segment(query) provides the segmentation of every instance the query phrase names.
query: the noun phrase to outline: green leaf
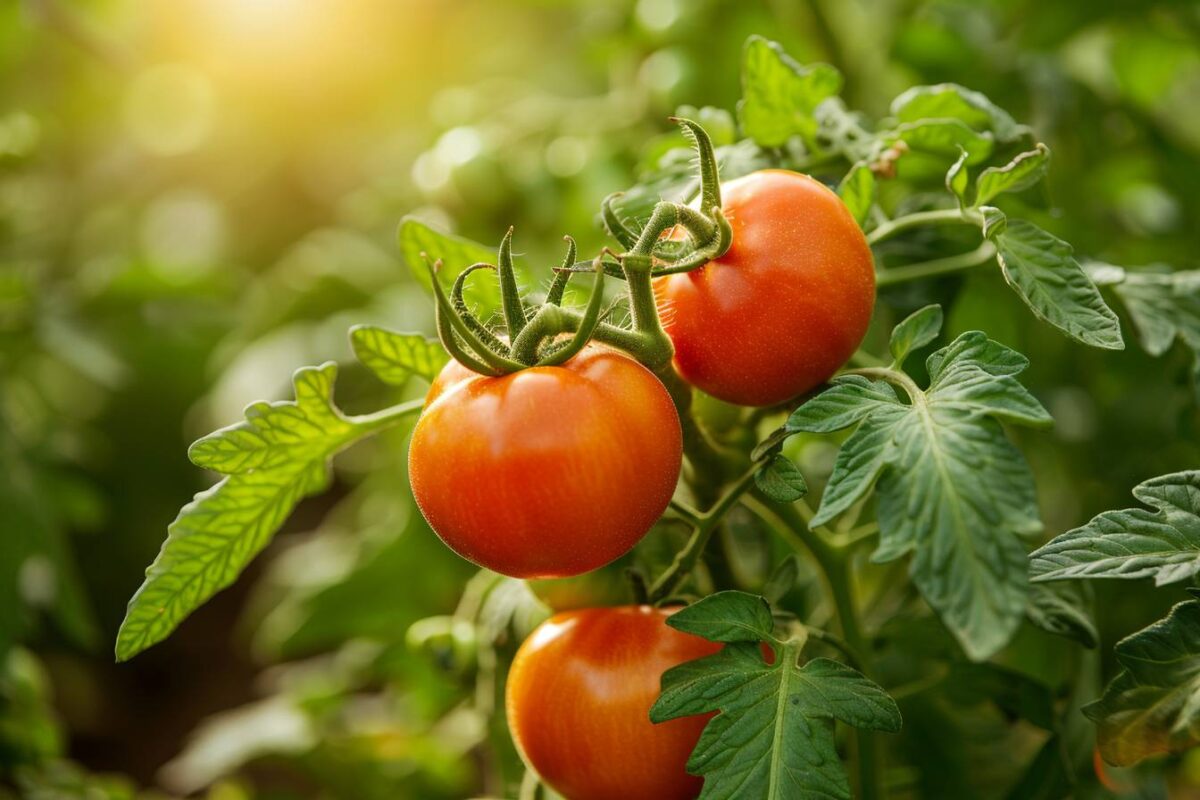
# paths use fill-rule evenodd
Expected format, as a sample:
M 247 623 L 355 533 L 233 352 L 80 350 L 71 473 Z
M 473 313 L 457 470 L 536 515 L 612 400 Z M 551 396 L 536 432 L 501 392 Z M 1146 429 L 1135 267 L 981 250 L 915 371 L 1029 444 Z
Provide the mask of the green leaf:
M 800 575 L 800 562 L 795 554 L 790 554 L 781 561 L 772 573 L 764 585 L 762 591 L 763 597 L 770 603 L 777 603 L 795 587 Z
M 965 149 L 961 149 L 959 157 L 951 166 L 947 172 L 945 179 L 945 183 L 947 190 L 954 194 L 959 203 L 960 208 L 968 203 L 967 194 L 969 187 L 969 173 L 965 166 L 970 154 Z
M 1009 142 L 1028 134 L 1028 127 L 1016 123 L 1008 113 L 994 104 L 984 94 L 950 83 L 912 87 L 897 97 L 891 105 L 891 113 L 899 122 L 910 122 L 931 118 L 945 118 L 959 120 L 977 131 L 991 131 L 1000 141 Z
M 816 108 L 823 101 L 838 94 L 843 80 L 837 70 L 826 64 L 802 66 L 785 53 L 780 45 L 759 36 L 751 36 L 746 43 L 743 54 L 742 78 L 743 98 L 737 110 L 744 134 L 763 147 L 782 147 L 793 135 L 799 135 L 810 148 L 814 147 L 818 126 L 815 115 Z
M 1034 150 L 1018 154 L 1013 160 L 1003 167 L 992 167 L 983 171 L 976 180 L 976 205 L 983 205 L 1002 193 L 1022 191 L 1031 187 L 1041 180 L 1049 169 L 1050 151 L 1046 145 L 1039 142 Z
M 897 452 L 879 482 L 880 545 L 873 561 L 893 560 L 910 547 L 915 551 L 909 572 L 914 582 L 972 659 L 984 660 L 1006 645 L 1022 619 L 1027 603 L 1026 550 L 1013 533 L 1034 533 L 1039 527 L 1032 477 L 1018 450 L 1007 441 L 999 424 L 970 411 L 932 406 L 917 411 L 897 427 L 892 446 Z
M 293 375 L 296 401 L 256 402 L 246 408 L 244 421 L 219 430 L 196 441 L 189 449 L 189 458 L 198 466 L 226 474 L 245 473 L 262 469 L 273 469 L 316 460 L 344 445 L 356 432 L 355 423 L 341 414 L 333 403 L 332 396 L 337 370 L 336 364 L 328 363 L 318 368 L 302 368 Z
M 824 525 L 848 510 L 871 490 L 886 464 L 890 442 L 894 437 L 897 426 L 904 421 L 908 413 L 903 405 L 898 402 L 893 405 L 878 405 L 864 418 L 852 436 L 844 442 L 839 450 L 817 512 L 812 521 L 813 525 Z
M 794 502 L 807 494 L 808 488 L 804 478 L 798 467 L 791 460 L 780 454 L 776 454 L 755 473 L 755 482 L 759 489 L 770 499 L 780 503 Z
M 495 263 L 497 256 L 496 250 L 469 239 L 440 231 L 414 217 L 404 217 L 398 232 L 398 241 L 402 256 L 417 281 L 426 288 L 431 288 L 425 256 L 431 261 L 442 261 L 442 268 L 440 274 L 445 281 L 452 282 L 461 271 L 475 263 Z M 500 293 L 498 281 L 487 276 L 472 276 L 465 287 L 464 296 L 468 303 L 485 311 L 492 311 L 500 307 Z
M 756 446 L 751 453 L 751 462 L 757 462 L 762 460 L 770 453 L 780 447 L 783 442 L 791 435 L 786 426 L 780 426 L 772 431 L 761 441 Z
M 250 560 L 260 552 L 302 498 L 325 490 L 328 480 L 324 464 L 301 462 L 227 477 L 211 489 L 196 495 L 168 528 L 168 536 L 160 552 L 147 571 L 145 580 L 131 600 L 116 640 L 116 658 L 125 661 L 166 637 L 194 610 L 221 589 L 231 584 Z
M 1072 583 L 1035 583 L 1031 588 L 1027 617 L 1033 625 L 1045 631 L 1077 641 L 1089 648 L 1095 648 L 1099 642 L 1099 635 L 1087 606 L 1091 605 L 1083 595 L 1083 589 L 1088 584 Z
M 728 590 L 709 595 L 671 615 L 666 622 L 673 628 L 717 642 L 757 642 L 771 639 L 774 623 L 769 604 L 761 597 L 740 591 Z
M 861 227 L 866 220 L 871 207 L 874 201 L 876 188 L 875 176 L 867 164 L 863 162 L 857 162 L 842 180 L 838 188 L 839 195 Z
M 1031 554 L 1031 573 L 1035 582 L 1075 578 L 1115 578 L 1134 579 L 1152 577 L 1159 586 L 1190 578 L 1200 572 L 1200 470 L 1165 475 L 1146 481 L 1134 489 L 1133 496 L 1155 510 L 1136 508 L 1103 512 L 1081 527 L 1062 534 Z
M 705 777 L 700 800 L 774 800 L 813 797 L 850 799 L 849 785 L 835 747 L 833 720 L 854 726 L 896 733 L 902 725 L 899 710 L 885 691 L 853 669 L 821 657 L 798 667 L 794 647 L 785 647 L 775 663 L 767 666 L 756 643 L 741 642 L 728 645 L 717 654 L 670 669 L 662 677 L 662 693 L 649 714 L 654 723 L 718 710 L 704 730 L 687 765 L 688 771 Z
M 353 418 L 343 415 L 333 403 L 332 393 L 336 375 L 336 364 L 299 369 L 294 377 L 296 401 L 256 403 L 247 408 L 245 422 L 218 431 L 198 441 L 189 453 L 196 464 L 229 474 L 223 481 L 196 496 L 169 526 L 166 541 L 146 574 L 146 579 L 131 600 L 117 637 L 116 659 L 124 661 L 166 637 L 184 618 L 218 591 L 232 583 L 252 558 L 263 549 L 301 499 L 326 489 L 329 479 L 328 460 L 338 451 L 387 423 L 381 416 Z
M 1101 297 L 1099 291 L 1073 257 L 1070 245 L 1029 222 L 1022 220 L 1009 220 L 1004 230 L 992 236 L 998 250 L 998 258 L 1006 281 L 1037 316 L 1077 341 L 1099 348 L 1121 350 L 1124 346 L 1118 319 Z
M 1192 600 L 1175 605 L 1167 617 L 1119 642 L 1115 649 L 1117 661 L 1124 668 L 1107 687 L 1099 700 L 1084 707 L 1083 712 L 1097 724 L 1099 750 L 1105 760 L 1117 766 L 1128 766 L 1152 755 L 1181 751 L 1200 743 L 1200 603 Z
M 1200 271 L 1187 271 L 1164 273 L 1124 270 L 1122 274 L 1124 279 L 1115 286 L 1115 292 L 1124 304 L 1132 319 L 1137 337 L 1143 348 L 1152 356 L 1160 356 L 1168 350 L 1177 338 L 1195 354 L 1194 383 L 1196 392 L 1200 397 Z
M 785 432 L 794 433 L 802 431 L 815 432 L 830 432 L 842 429 L 858 422 L 877 409 L 899 404 L 895 390 L 888 384 L 882 381 L 872 381 L 858 374 L 836 377 L 831 388 L 812 398 L 795 410 L 790 416 L 784 428 Z
M 992 206 L 980 206 L 979 209 L 983 218 L 983 222 L 981 227 L 984 238 L 993 240 L 1006 230 L 1008 221 L 1007 216 L 997 208 Z
M 968 332 L 926 359 L 931 385 L 923 391 L 897 377 L 914 395 L 906 405 L 866 382 L 839 383 L 799 408 L 789 420 L 789 429 L 823 431 L 859 424 L 842 446 L 813 524 L 824 525 L 859 500 L 877 483 L 880 544 L 872 559 L 881 563 L 914 552 L 909 574 L 972 659 L 985 660 L 1008 642 L 1024 615 L 1029 600 L 1025 549 L 1014 534 L 1030 534 L 1040 529 L 1032 477 L 1022 456 L 1005 437 L 998 419 L 1023 424 L 1048 424 L 1050 416 L 1015 377 L 1026 365 L 1024 357 L 977 332 Z
M 933 342 L 940 333 L 943 322 L 943 313 L 940 305 L 933 304 L 924 307 L 914 312 L 901 322 L 893 329 L 889 344 L 889 349 L 896 367 L 900 367 L 910 353 Z
M 992 154 L 995 143 L 990 133 L 977 131 L 957 119 L 927 119 L 914 122 L 901 124 L 881 135 L 881 140 L 886 147 L 902 140 L 911 150 L 960 160 L 962 151 L 967 151 L 966 164 L 973 165 L 983 162 Z
M 367 325 L 357 325 L 350 330 L 351 345 L 357 358 L 383 381 L 393 385 L 403 385 L 414 375 L 431 382 L 449 360 L 440 343 L 415 333 L 396 333 L 383 328 Z

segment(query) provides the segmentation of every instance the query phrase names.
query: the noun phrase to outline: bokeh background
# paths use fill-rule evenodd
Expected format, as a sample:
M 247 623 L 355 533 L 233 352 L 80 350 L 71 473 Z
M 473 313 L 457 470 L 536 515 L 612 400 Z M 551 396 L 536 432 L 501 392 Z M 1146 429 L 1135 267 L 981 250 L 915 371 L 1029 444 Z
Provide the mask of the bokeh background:
M 566 232 L 589 254 L 604 241 L 595 216 L 602 196 L 627 185 L 671 132 L 666 117 L 684 105 L 734 108 L 743 40 L 753 32 L 781 42 L 798 61 L 830 61 L 846 75 L 846 102 L 876 117 L 908 85 L 952 80 L 982 91 L 1036 131 L 1055 153 L 1047 197 L 1055 231 L 1084 254 L 1115 264 L 1200 268 L 1200 6 L 1193 2 L 747 0 L 11 0 L 0 4 L 0 785 L 27 797 L 440 798 L 511 795 L 521 775 L 502 731 L 464 699 L 478 690 L 466 675 L 407 646 L 408 627 L 417 619 L 452 612 L 473 570 L 440 545 L 415 513 L 404 476 L 405 433 L 400 430 L 340 458 L 334 491 L 306 503 L 242 578 L 186 621 L 172 638 L 123 665 L 110 652 L 125 607 L 179 507 L 213 480 L 186 460 L 188 442 L 236 419 L 251 400 L 286 397 L 292 369 L 333 359 L 343 364 L 338 397 L 353 412 L 421 393 L 386 391 L 352 361 L 345 330 L 358 322 L 429 331 L 432 308 L 394 246 L 398 220 L 407 213 L 493 245 L 511 223 L 528 264 L 555 264 Z M 1055 432 L 1019 436 L 1034 468 L 1048 533 L 1064 531 L 1101 509 L 1128 505 L 1128 487 L 1156 474 L 1200 465 L 1200 418 L 1188 387 L 1189 355 L 1181 347 L 1154 361 L 1134 346 L 1118 354 L 1083 349 L 1037 325 L 991 273 L 941 284 L 954 331 L 976 326 L 1031 356 L 1027 382 L 1058 420 Z M 1150 621 L 1170 600 L 1133 586 L 1099 598 L 1106 643 Z M 499 614 L 532 613 L 517 589 Z M 920 286 L 890 298 L 900 308 L 923 300 Z

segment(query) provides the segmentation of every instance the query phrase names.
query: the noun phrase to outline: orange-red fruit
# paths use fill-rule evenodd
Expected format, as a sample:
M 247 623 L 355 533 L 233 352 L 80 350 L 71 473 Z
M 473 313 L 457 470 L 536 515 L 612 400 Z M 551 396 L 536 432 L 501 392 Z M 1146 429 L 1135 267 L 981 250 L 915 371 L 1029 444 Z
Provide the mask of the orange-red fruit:
M 460 556 L 497 572 L 519 578 L 556 578 L 580 574 L 607 564 L 633 548 L 665 510 L 678 480 L 682 454 L 680 420 L 666 389 L 652 373 L 631 358 L 611 350 L 591 346 L 562 366 L 529 368 L 503 377 L 481 376 L 451 361 L 434 381 L 413 434 L 409 457 L 409 477 L 416 501 L 433 530 Z
M 722 186 L 723 209 L 734 234 L 728 253 L 696 270 L 657 279 L 655 288 L 666 330 L 676 347 L 675 368 L 688 382 L 719 399 L 742 405 L 767 406 L 784 402 L 824 382 L 854 354 L 870 323 L 875 297 L 875 274 L 871 251 L 860 228 L 840 198 L 820 182 L 800 173 L 766 169 L 728 182 Z
M 508 723 L 519 750 L 544 781 L 569 800 L 688 800 L 699 795 L 703 780 L 686 773 L 685 764 L 711 714 L 652 724 L 648 712 L 659 693 L 661 673 L 679 664 L 717 652 L 721 645 L 670 628 L 664 621 L 673 611 L 642 606 L 576 610 L 558 614 L 537 628 L 518 650 L 509 674 L 506 692 Z

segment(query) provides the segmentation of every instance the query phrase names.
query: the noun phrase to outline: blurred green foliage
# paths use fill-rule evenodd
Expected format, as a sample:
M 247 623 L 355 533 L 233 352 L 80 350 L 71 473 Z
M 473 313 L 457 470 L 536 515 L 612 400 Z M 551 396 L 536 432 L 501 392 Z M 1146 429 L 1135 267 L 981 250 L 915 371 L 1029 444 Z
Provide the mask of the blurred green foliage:
M 405 476 L 405 431 L 394 431 L 340 460 L 333 494 L 306 502 L 256 567 L 159 647 L 117 668 L 109 649 L 128 599 L 179 506 L 208 480 L 184 458 L 188 441 L 238 418 L 246 402 L 285 395 L 292 367 L 334 359 L 346 365 L 338 395 L 351 412 L 420 394 L 422 386 L 386 389 L 353 365 L 345 330 L 356 322 L 430 331 L 431 307 L 393 243 L 405 213 L 492 245 L 513 224 L 517 251 L 544 276 L 570 232 L 588 254 L 603 244 L 597 202 L 681 141 L 664 118 L 688 104 L 722 143 L 732 137 L 713 108 L 734 109 L 743 40 L 755 32 L 781 42 L 799 62 L 829 61 L 845 74 L 847 104 L 878 116 L 907 85 L 954 81 L 981 91 L 1035 129 L 1054 154 L 1048 189 L 1026 212 L 1091 258 L 1125 266 L 1200 267 L 1200 11 L 1194 3 L 1102 1 L 1093 3 L 738 0 L 356 2 L 197 0 L 30 0 L 0 8 L 0 662 L 0 782 L 24 797 L 147 797 L 203 791 L 211 798 L 512 796 L 523 772 L 505 732 L 488 712 L 501 698 L 505 655 L 546 611 L 519 581 L 485 581 L 439 544 L 413 508 Z M 1046 532 L 1059 533 L 1102 509 L 1128 506 L 1128 489 L 1147 477 L 1200 464 L 1200 418 L 1189 386 L 1190 356 L 1181 345 L 1155 360 L 1133 345 L 1120 354 L 1087 350 L 1034 323 L 993 272 L 887 290 L 872 343 L 908 312 L 931 301 L 946 305 L 948 334 L 978 327 L 1030 357 L 1026 382 L 1058 421 L 1053 433 L 1013 432 L 1034 469 Z M 1022 681 L 978 673 L 964 664 L 950 696 L 901 700 L 907 728 L 888 779 L 899 795 L 954 796 L 983 783 L 997 796 L 1044 797 L 1013 783 L 1040 740 L 993 701 L 992 680 L 1023 692 Z M 1099 591 L 1097 619 L 1106 644 L 1157 616 L 1174 598 L 1127 586 Z M 487 622 L 472 641 L 452 625 L 408 642 L 410 624 L 475 604 Z M 1085 667 L 1048 662 L 1033 633 L 1016 641 L 1001 661 L 1036 677 Z M 947 644 L 929 620 L 885 619 L 873 623 L 939 653 Z M 796 444 L 805 476 L 823 478 L 831 466 L 827 444 Z M 732 526 L 741 554 L 733 567 L 754 575 L 756 532 Z M 1190 756 L 1173 761 L 1170 780 L 1195 786 L 1200 764 Z M 920 678 L 920 664 L 897 664 L 893 674 Z M 930 257 L 918 250 L 888 253 L 899 262 Z

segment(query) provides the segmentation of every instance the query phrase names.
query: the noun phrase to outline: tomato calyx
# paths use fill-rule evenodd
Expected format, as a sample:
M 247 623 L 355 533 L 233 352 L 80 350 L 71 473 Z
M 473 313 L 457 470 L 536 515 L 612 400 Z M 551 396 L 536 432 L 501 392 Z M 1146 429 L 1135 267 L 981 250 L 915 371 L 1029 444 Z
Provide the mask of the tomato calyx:
M 436 303 L 436 324 L 440 342 L 454 359 L 471 370 L 490 376 L 501 376 L 534 366 L 556 366 L 566 362 L 594 340 L 624 351 L 661 376 L 669 368 L 675 350 L 659 319 L 652 283 L 654 277 L 693 270 L 726 253 L 732 242 L 732 228 L 722 212 L 717 163 L 711 139 L 700 125 L 690 120 L 674 118 L 697 151 L 700 183 L 699 208 L 668 201 L 658 203 L 646 224 L 636 231 L 619 218 L 614 205 L 617 194 L 605 199 L 602 208 L 603 223 L 626 251 L 618 253 L 606 247 L 592 260 L 576 261 L 577 249 L 574 240 L 567 236 L 568 250 L 542 305 L 533 308 L 521 297 L 513 264 L 511 227 L 500 244 L 496 265 L 477 263 L 460 272 L 448 296 L 436 277 L 441 263 L 429 264 Z M 494 270 L 499 284 L 505 336 L 492 329 L 471 312 L 462 297 L 467 278 L 480 270 Z M 605 321 L 612 309 L 602 310 L 604 277 L 617 277 L 625 282 L 630 321 L 628 327 Z M 561 303 L 569 280 L 575 273 L 592 273 L 594 278 L 589 301 L 584 309 L 564 308 Z M 685 236 L 664 238 L 672 230 L 681 230 Z

